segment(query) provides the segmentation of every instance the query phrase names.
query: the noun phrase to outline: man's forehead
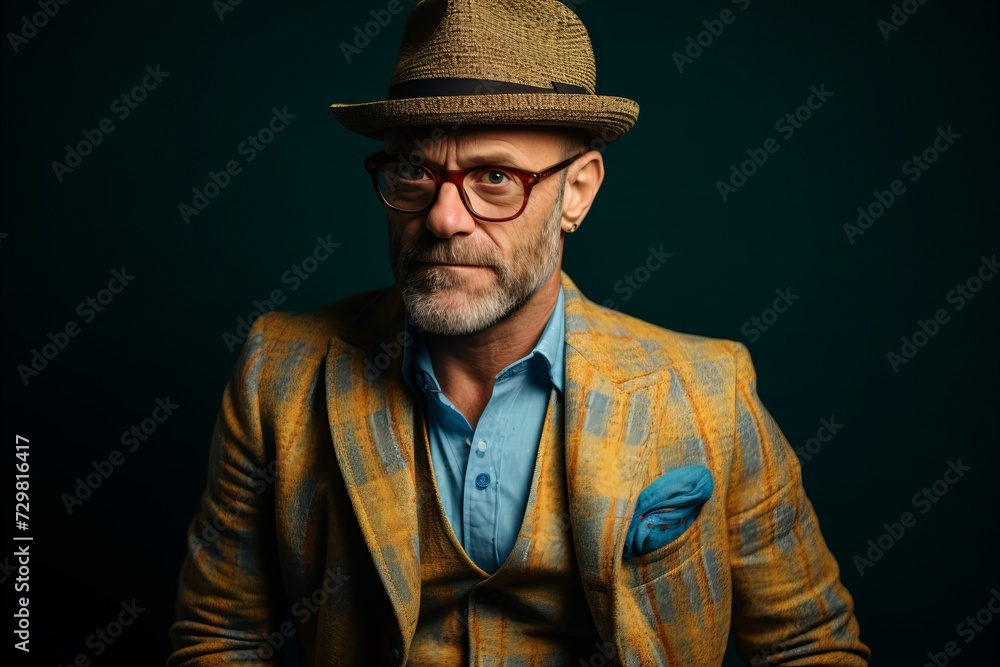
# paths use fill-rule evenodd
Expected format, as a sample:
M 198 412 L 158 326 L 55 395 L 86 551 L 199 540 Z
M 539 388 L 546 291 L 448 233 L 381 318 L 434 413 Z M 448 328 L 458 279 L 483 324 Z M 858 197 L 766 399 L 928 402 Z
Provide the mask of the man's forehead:
M 452 139 L 460 146 L 473 146 L 488 145 L 500 147 L 507 146 L 512 148 L 537 146 L 542 143 L 561 144 L 564 140 L 565 132 L 562 128 L 553 126 L 515 126 L 489 125 L 483 126 L 462 125 L 458 126 L 411 126 L 391 128 L 386 131 L 384 137 L 387 146 L 409 146 L 414 145 L 425 147 L 430 144 L 443 143 Z

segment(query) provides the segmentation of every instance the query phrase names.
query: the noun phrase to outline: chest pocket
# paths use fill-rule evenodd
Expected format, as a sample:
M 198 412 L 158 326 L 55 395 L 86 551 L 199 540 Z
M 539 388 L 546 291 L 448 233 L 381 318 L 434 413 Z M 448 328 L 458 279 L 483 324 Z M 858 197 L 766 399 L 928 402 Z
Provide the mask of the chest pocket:
M 625 578 L 625 584 L 630 590 L 661 583 L 662 578 L 682 578 L 686 569 L 692 576 L 703 546 L 701 524 L 704 517 L 700 515 L 680 536 L 664 546 L 647 553 L 632 557 L 624 557 L 622 561 L 622 571 Z

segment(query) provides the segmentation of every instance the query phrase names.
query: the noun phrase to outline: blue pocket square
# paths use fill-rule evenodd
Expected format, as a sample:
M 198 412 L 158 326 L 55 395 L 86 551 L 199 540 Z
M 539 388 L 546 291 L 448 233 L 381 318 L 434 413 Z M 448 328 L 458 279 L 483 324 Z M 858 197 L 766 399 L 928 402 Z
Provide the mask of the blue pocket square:
M 624 557 L 633 557 L 648 553 L 664 546 L 680 536 L 695 520 L 701 507 L 712 495 L 714 484 L 710 471 L 704 466 L 697 465 L 678 468 L 670 471 L 658 478 L 640 493 L 626 539 Z

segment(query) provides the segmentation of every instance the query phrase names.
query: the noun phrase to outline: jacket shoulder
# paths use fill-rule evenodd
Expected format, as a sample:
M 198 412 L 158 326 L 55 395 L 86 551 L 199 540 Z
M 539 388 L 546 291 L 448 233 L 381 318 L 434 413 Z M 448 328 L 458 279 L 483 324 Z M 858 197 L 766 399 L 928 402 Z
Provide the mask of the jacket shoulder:
M 318 386 L 322 386 L 319 376 L 332 341 L 366 308 L 384 292 L 384 288 L 363 291 L 303 312 L 277 311 L 264 314 L 253 322 L 234 368 L 232 379 L 257 396 L 262 406 L 271 404 L 272 400 L 283 402 L 298 396 L 312 396 Z
M 293 352 L 299 356 L 312 354 L 325 355 L 331 339 L 339 334 L 362 310 L 383 293 L 385 289 L 373 289 L 351 295 L 304 312 L 277 311 L 266 314 L 255 322 L 250 332 L 259 334 L 263 348 L 270 356 Z
M 597 311 L 595 316 L 605 322 L 609 331 L 615 332 L 616 336 L 631 338 L 648 354 L 652 363 L 658 366 L 671 366 L 694 363 L 736 364 L 746 352 L 745 344 L 733 340 L 693 334 L 674 330 L 648 322 L 637 317 L 596 304 L 591 304 Z

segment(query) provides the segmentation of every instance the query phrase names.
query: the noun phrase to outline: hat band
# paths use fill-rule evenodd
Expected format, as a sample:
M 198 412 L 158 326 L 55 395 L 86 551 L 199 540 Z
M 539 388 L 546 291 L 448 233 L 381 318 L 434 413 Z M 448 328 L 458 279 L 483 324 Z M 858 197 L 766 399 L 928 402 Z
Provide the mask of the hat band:
M 552 82 L 552 87 L 543 87 L 500 81 L 470 78 L 429 78 L 401 82 L 391 86 L 387 94 L 388 100 L 423 97 L 531 93 L 591 94 L 588 90 L 580 86 L 559 82 Z

